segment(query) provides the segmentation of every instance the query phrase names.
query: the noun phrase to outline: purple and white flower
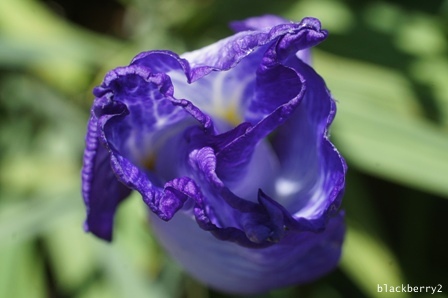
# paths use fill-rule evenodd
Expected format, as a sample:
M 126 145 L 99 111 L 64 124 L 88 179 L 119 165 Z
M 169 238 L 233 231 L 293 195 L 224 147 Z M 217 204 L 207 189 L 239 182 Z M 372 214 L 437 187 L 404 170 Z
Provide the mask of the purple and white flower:
M 132 190 L 138 191 L 151 211 L 151 224 L 162 244 L 188 272 L 211 287 L 234 293 L 257 293 L 284 286 L 312 281 L 335 268 L 340 257 L 345 228 L 342 213 L 339 209 L 345 185 L 346 164 L 329 139 L 329 127 L 336 113 L 335 103 L 324 82 L 310 65 L 310 49 L 328 37 L 317 19 L 307 17 L 298 23 L 268 15 L 231 23 L 236 34 L 204 48 L 181 55 L 165 50 L 143 52 L 136 56 L 129 65 L 111 70 L 100 86 L 94 89 L 95 98 L 88 124 L 82 174 L 83 196 L 88 211 L 84 229 L 109 242 L 112 238 L 113 222 L 116 209 Z

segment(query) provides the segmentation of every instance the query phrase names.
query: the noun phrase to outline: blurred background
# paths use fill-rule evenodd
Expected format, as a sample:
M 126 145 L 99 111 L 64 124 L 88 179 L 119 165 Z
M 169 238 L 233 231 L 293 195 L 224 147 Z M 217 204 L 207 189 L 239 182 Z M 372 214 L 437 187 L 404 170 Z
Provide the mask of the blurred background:
M 111 246 L 82 231 L 85 213 L 80 192 L 80 172 L 86 124 L 93 97 L 91 91 L 109 69 L 126 64 L 140 51 L 152 49 L 169 49 L 180 53 L 198 48 L 231 34 L 227 26 L 228 21 L 268 13 L 299 21 L 304 16 L 318 17 L 330 32 L 329 38 L 314 51 L 314 67 L 323 76 L 338 102 L 338 114 L 332 129 L 332 139 L 348 162 L 347 190 L 343 205 L 347 215 L 348 232 L 340 265 L 333 273 L 311 284 L 279 290 L 255 297 L 448 297 L 448 1 L 436 0 L 427 1 L 405 0 L 371 1 L 315 0 L 309 1 L 163 0 L 0 0 L 0 297 L 134 297 L 187 298 L 234 297 L 208 289 L 186 275 L 164 253 L 148 230 L 144 205 L 136 194 L 124 203 L 117 214 L 115 240 Z M 377 293 L 377 284 L 442 287 L 443 293 Z

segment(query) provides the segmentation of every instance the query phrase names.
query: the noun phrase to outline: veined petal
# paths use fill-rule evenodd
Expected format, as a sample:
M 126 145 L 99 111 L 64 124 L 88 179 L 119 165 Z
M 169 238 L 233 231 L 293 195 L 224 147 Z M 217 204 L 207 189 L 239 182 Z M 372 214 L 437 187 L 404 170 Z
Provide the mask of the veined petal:
M 281 24 L 273 27 L 269 27 L 258 30 L 240 32 L 230 37 L 196 51 L 186 53 L 181 56 L 189 62 L 191 69 L 189 78 L 192 82 L 203 77 L 214 70 L 227 70 L 234 67 L 241 61 L 250 55 L 249 59 L 255 59 L 260 58 L 253 54 L 257 49 L 270 43 L 279 41 L 279 49 L 283 49 L 295 53 L 300 50 L 313 46 L 321 42 L 327 35 L 327 31 L 321 30 L 319 20 L 312 18 L 305 18 L 299 23 L 295 23 Z M 281 54 L 287 54 L 287 51 Z
M 256 80 L 256 73 L 261 64 L 268 65 L 279 63 L 291 53 L 295 54 L 304 51 L 317 44 L 326 38 L 327 32 L 320 29 L 320 23 L 316 19 L 308 18 L 299 23 L 285 23 L 272 27 L 268 27 L 257 30 L 240 32 L 228 38 L 196 51 L 186 53 L 181 56 L 182 71 L 172 71 L 168 73 L 173 83 L 176 98 L 186 98 L 203 111 L 210 115 L 216 115 L 235 125 L 245 119 L 244 115 L 246 106 L 254 91 Z M 145 55 L 140 55 L 132 63 L 140 63 Z M 271 49 L 271 54 L 267 55 L 267 49 Z M 188 66 L 183 63 L 188 60 Z
M 102 85 L 94 90 L 97 99 L 94 104 L 97 118 L 103 117 L 103 141 L 120 153 L 128 157 L 134 163 L 138 164 L 151 159 L 151 155 L 156 151 L 162 142 L 166 133 L 171 127 L 188 118 L 188 114 L 180 107 L 176 106 L 171 98 L 172 86 L 168 77 L 163 74 L 153 74 L 149 69 L 137 66 L 131 66 L 115 69 L 107 74 Z M 110 118 L 109 108 L 120 104 L 126 112 L 119 118 Z
M 282 62 L 292 53 L 309 48 L 324 39 L 327 33 L 320 29 L 320 23 L 314 19 L 304 19 L 300 24 L 295 23 L 285 24 L 256 31 L 246 31 L 196 52 L 188 53 L 183 56 L 192 65 L 189 69 L 191 73 L 190 77 L 194 79 L 195 73 L 206 76 L 188 86 L 183 85 L 179 82 L 175 83 L 175 88 L 192 92 L 182 94 L 201 107 L 207 108 L 206 99 L 195 100 L 195 94 L 214 94 L 209 96 L 214 104 L 219 103 L 218 107 L 227 108 L 222 102 L 228 101 L 227 105 L 232 106 L 232 101 L 239 102 L 238 111 L 231 111 L 244 120 L 250 122 L 251 126 L 243 123 L 235 128 L 234 132 L 226 133 L 216 136 L 220 141 L 220 145 L 212 145 L 219 159 L 217 171 L 219 176 L 228 183 L 239 180 L 246 175 L 256 146 L 265 137 L 285 121 L 298 105 L 305 92 L 302 76 Z M 231 67 L 231 71 L 224 72 L 208 73 L 213 70 L 226 70 Z M 213 55 L 213 59 L 207 58 Z M 233 90 L 239 90 L 236 94 Z M 229 51 L 228 55 L 223 52 Z M 217 94 L 220 99 L 216 100 Z M 222 139 L 227 140 L 225 144 Z M 245 78 L 242 82 L 241 77 Z
M 283 24 L 290 23 L 290 21 L 275 15 L 262 15 L 264 16 L 252 17 L 244 20 L 238 21 L 234 21 L 230 23 L 230 27 L 236 32 L 244 31 L 249 30 L 258 30 L 269 27 L 273 27 L 277 25 Z M 311 55 L 310 48 L 306 48 L 302 50 L 300 50 L 296 53 L 297 57 L 306 63 L 311 65 Z
M 165 74 L 153 73 L 148 68 L 136 66 L 118 68 L 107 74 L 102 85 L 93 91 L 97 97 L 92 108 L 92 115 L 89 122 L 83 168 L 83 194 L 88 213 L 85 228 L 100 237 L 110 241 L 112 234 L 113 217 L 117 206 L 134 189 L 140 192 L 151 210 L 165 220 L 169 220 L 182 206 L 188 197 L 184 195 L 185 190 L 179 180 L 164 181 L 151 170 L 154 165 L 154 158 L 163 143 L 181 128 L 198 122 L 205 128 L 212 125 L 209 118 L 187 101 L 173 99 L 170 79 Z

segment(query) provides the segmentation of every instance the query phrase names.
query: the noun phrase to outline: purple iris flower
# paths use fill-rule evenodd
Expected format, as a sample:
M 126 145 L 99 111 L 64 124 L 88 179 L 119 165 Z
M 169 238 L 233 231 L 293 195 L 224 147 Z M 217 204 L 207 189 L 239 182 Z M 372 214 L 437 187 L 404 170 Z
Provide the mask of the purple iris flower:
M 82 174 L 83 196 L 87 209 L 86 230 L 108 241 L 112 239 L 114 213 L 119 204 L 134 190 L 138 191 L 151 211 L 151 223 L 155 233 L 169 253 L 192 275 L 212 287 L 228 292 L 249 294 L 289 285 L 310 282 L 334 269 L 339 260 L 345 229 L 342 213 L 339 209 L 345 185 L 346 164 L 329 139 L 328 129 L 336 113 L 335 103 L 321 78 L 310 65 L 310 49 L 328 37 L 317 19 L 307 17 L 297 24 L 278 17 L 268 15 L 231 23 L 236 34 L 206 47 L 180 56 L 173 52 L 158 50 L 139 53 L 128 66 L 119 67 L 109 72 L 100 86 L 94 89 L 95 98 L 88 124 Z

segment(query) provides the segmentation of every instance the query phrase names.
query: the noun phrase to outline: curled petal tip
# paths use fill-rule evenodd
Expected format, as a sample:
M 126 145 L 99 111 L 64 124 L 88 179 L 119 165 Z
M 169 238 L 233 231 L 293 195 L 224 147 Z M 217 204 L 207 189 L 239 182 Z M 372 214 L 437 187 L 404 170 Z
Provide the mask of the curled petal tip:
M 312 17 L 304 17 L 300 23 L 301 27 L 305 27 L 316 31 L 321 31 L 321 23 L 319 19 Z

